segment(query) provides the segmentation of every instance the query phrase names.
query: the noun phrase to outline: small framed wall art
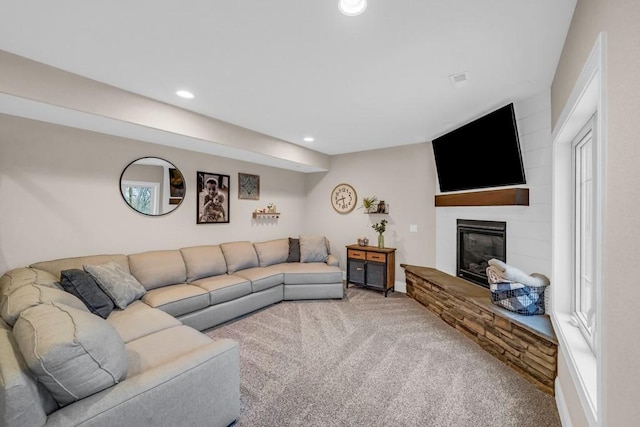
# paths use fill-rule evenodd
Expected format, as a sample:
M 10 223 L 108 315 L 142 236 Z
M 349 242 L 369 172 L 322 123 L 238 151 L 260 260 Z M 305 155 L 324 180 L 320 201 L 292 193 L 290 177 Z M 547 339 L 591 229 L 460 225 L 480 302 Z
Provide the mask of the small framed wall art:
M 228 175 L 197 171 L 197 224 L 206 223 L 229 223 L 229 202 L 230 180 Z
M 255 175 L 242 173 L 238 173 L 238 199 L 259 200 L 260 196 L 260 175 Z

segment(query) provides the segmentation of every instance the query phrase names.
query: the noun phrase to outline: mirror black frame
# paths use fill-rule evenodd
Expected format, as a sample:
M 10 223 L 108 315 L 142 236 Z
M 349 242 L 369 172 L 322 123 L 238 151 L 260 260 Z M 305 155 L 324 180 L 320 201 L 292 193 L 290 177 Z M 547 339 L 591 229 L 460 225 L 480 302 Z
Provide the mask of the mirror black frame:
M 127 165 L 123 170 L 120 176 L 119 183 L 119 191 L 123 200 L 129 208 L 142 215 L 150 217 L 160 217 L 174 212 L 184 201 L 186 194 L 186 184 L 183 173 L 172 163 L 163 158 L 152 156 L 146 156 L 134 160 Z M 130 167 L 138 162 L 148 160 L 146 164 L 153 165 L 154 162 L 163 162 L 167 164 L 159 165 L 164 167 L 163 179 L 159 186 L 162 194 L 159 194 L 160 201 L 158 204 L 162 211 L 162 206 L 166 206 L 168 211 L 156 214 L 144 212 L 137 209 L 128 201 L 123 191 L 123 178 Z M 170 195 L 167 205 L 162 203 L 166 194 Z M 180 194 L 182 196 L 172 197 L 172 194 Z M 164 185 L 170 187 L 165 191 Z M 178 174 L 173 176 L 171 171 Z M 144 165 L 145 161 L 138 164 Z

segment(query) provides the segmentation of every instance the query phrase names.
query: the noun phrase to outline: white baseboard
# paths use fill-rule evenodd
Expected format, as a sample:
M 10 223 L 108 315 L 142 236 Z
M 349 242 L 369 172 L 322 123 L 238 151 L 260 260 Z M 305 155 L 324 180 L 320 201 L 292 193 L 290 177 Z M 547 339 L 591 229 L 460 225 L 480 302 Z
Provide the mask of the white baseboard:
M 554 383 L 555 387 L 555 396 L 556 404 L 561 422 L 563 427 L 572 427 L 572 424 L 562 388 L 558 377 L 557 376 Z
M 406 282 L 402 281 L 395 281 L 394 284 L 394 289 L 396 292 L 405 293 L 406 295 Z

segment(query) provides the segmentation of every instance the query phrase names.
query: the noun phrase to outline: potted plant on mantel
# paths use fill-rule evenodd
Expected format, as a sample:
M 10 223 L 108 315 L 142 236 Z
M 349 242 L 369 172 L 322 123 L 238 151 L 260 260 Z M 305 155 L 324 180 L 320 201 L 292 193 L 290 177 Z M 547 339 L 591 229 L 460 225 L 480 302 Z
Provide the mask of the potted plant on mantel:
M 362 205 L 361 207 L 365 209 L 365 213 L 369 213 L 373 210 L 375 209 L 375 205 L 378 200 L 376 196 L 374 195 L 375 196 L 367 197 L 363 198 Z
M 380 223 L 376 223 L 372 225 L 372 227 L 378 234 L 378 248 L 384 248 L 384 238 L 383 234 L 386 230 L 387 219 L 383 219 Z

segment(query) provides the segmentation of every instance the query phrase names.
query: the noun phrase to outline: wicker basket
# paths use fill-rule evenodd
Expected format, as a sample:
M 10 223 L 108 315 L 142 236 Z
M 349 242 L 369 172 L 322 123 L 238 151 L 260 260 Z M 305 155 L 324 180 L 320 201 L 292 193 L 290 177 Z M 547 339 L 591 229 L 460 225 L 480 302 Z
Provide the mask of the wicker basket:
M 532 287 L 517 283 L 508 282 L 504 283 L 490 284 L 491 298 L 493 303 L 501 307 L 516 313 L 524 315 L 537 315 L 545 313 L 545 297 L 544 295 L 546 287 Z

